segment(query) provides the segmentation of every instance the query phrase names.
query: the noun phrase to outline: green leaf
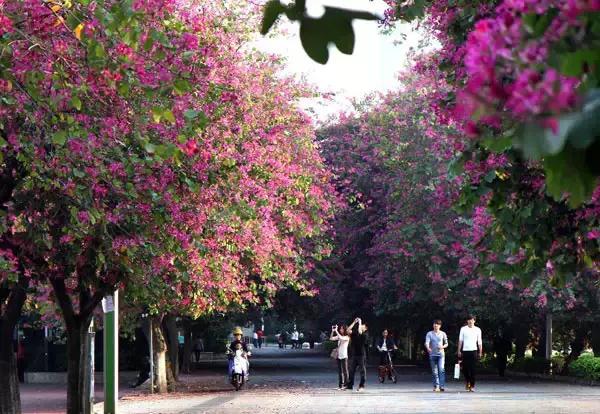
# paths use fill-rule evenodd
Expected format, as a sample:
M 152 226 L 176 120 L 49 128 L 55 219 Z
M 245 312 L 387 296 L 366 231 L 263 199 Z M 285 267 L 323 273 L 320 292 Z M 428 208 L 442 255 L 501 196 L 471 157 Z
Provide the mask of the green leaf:
M 489 183 L 491 183 L 495 180 L 496 176 L 496 170 L 491 170 L 485 175 L 484 180 Z
M 187 80 L 183 79 L 177 79 L 176 81 L 175 79 L 173 86 L 174 86 L 174 90 L 177 94 L 182 95 L 188 92 L 192 89 L 190 84 Z
M 267 34 L 268 32 L 277 20 L 281 14 L 286 12 L 286 7 L 281 4 L 279 0 L 271 0 L 265 4 L 264 9 L 260 33 L 263 35 Z
M 85 176 L 85 172 L 76 168 L 75 167 L 72 171 L 74 176 L 78 178 L 83 178 Z
M 371 13 L 331 7 L 325 7 L 325 12 L 322 17 L 317 19 L 309 17 L 305 15 L 300 18 L 300 38 L 304 49 L 309 56 L 318 63 L 324 64 L 328 61 L 329 57 L 328 45 L 333 42 L 342 53 L 349 54 L 353 52 L 355 41 L 355 36 L 352 24 L 353 19 L 371 20 L 375 20 L 379 18 Z
M 147 143 L 144 143 L 144 148 L 148 153 L 153 154 L 154 154 L 156 150 L 156 146 L 153 144 L 149 142 L 145 142 Z
M 547 191 L 551 196 L 557 200 L 561 200 L 565 194 L 569 194 L 568 203 L 573 209 L 588 200 L 597 185 L 597 178 L 589 169 L 586 164 L 585 151 L 571 146 L 567 145 L 561 153 L 551 156 L 547 156 L 543 162 L 546 175 L 546 185 Z
M 67 132 L 63 130 L 59 131 L 58 131 L 53 134 L 52 133 L 51 141 L 54 145 L 58 146 L 62 146 L 65 144 L 67 137 Z
M 581 76 L 583 73 L 584 67 L 587 63 L 590 66 L 600 61 L 600 53 L 594 49 L 584 49 L 558 55 L 560 67 L 560 72 L 566 76 L 577 77 Z
M 595 98 L 586 103 L 581 113 L 580 112 L 568 131 L 568 136 L 569 142 L 573 147 L 581 149 L 585 148 L 592 144 L 600 134 L 600 98 L 592 92 L 591 92 Z
M 161 108 L 155 107 L 156 108 L 152 108 L 152 117 L 155 123 L 160 123 L 161 120 L 163 115 L 163 111 Z
M 527 158 L 534 159 L 540 159 L 546 155 L 553 155 L 559 153 L 563 148 L 566 142 L 569 129 L 578 115 L 572 114 L 568 114 L 559 118 L 559 128 L 556 134 L 551 130 L 544 128 L 536 123 L 529 123 L 523 126 L 519 132 L 514 136 L 513 141 L 514 146 L 522 151 Z
M 323 64 L 327 63 L 329 56 L 328 47 L 329 39 L 325 38 L 318 20 L 314 19 L 306 19 L 301 23 L 300 32 L 300 37 L 303 48 L 310 58 L 319 63 Z
M 512 147 L 513 141 L 513 137 L 510 133 L 506 133 L 500 137 L 493 137 L 485 138 L 482 142 L 483 147 L 491 151 L 496 153 L 500 153 L 504 152 Z
M 193 110 L 189 109 L 184 112 L 184 118 L 188 120 L 192 120 L 196 118 L 200 113 L 200 111 Z
M 162 115 L 165 120 L 171 123 L 175 123 L 176 121 L 175 117 L 172 111 L 170 110 L 165 110 Z
M 189 109 L 184 112 L 184 118 L 189 121 L 196 121 L 196 125 L 201 128 L 203 129 L 208 123 L 208 118 L 204 112 Z
M 80 110 L 81 110 L 82 106 L 82 103 L 79 97 L 75 96 L 74 95 L 71 99 L 71 104 L 75 109 Z

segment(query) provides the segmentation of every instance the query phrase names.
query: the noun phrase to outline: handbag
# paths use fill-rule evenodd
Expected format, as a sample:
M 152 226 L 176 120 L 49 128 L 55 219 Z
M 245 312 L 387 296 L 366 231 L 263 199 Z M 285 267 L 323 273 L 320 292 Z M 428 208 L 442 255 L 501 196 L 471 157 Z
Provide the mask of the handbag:
M 338 348 L 336 347 L 331 351 L 330 356 L 330 357 L 334 359 L 338 359 Z
M 454 379 L 457 379 L 457 381 L 460 377 L 460 363 L 456 363 L 454 367 Z

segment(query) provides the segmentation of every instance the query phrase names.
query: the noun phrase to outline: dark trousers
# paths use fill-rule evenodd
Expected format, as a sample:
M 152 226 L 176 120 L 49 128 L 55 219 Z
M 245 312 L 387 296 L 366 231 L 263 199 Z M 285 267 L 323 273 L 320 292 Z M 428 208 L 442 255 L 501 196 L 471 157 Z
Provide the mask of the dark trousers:
M 339 387 L 341 388 L 346 386 L 348 382 L 349 375 L 348 370 L 348 360 L 349 359 L 346 358 L 342 359 L 337 359 L 338 365 L 338 369 Z
M 24 383 L 25 363 L 25 359 L 17 359 L 17 363 L 18 379 L 20 383 Z
M 496 358 L 497 356 L 497 365 L 499 376 L 504 377 L 507 364 L 507 354 L 497 353 Z
M 348 388 L 352 388 L 354 384 L 354 380 L 357 367 L 360 373 L 360 380 L 359 387 L 364 387 L 366 378 L 366 355 L 357 355 L 352 357 L 350 364 L 350 373 L 348 385 L 347 384 Z
M 472 387 L 476 386 L 475 385 L 475 371 L 476 357 L 477 351 L 462 351 L 463 365 L 463 371 L 465 378 L 466 384 Z
M 379 354 L 379 365 L 381 365 L 386 366 L 390 364 L 390 360 L 388 357 L 388 351 L 380 351 Z M 391 358 L 391 353 L 390 356 Z

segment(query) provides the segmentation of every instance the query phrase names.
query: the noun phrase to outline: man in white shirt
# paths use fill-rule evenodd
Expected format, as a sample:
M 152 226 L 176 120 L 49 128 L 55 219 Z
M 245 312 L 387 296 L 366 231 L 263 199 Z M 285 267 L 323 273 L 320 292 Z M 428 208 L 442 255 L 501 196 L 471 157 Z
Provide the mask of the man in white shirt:
M 469 315 L 466 320 L 467 325 L 462 327 L 459 335 L 458 358 L 463 360 L 463 371 L 466 383 L 466 390 L 470 392 L 474 392 L 475 382 L 475 366 L 477 357 L 481 358 L 483 350 L 482 347 L 482 336 L 481 329 L 475 326 L 475 316 Z
M 291 335 L 292 347 L 293 349 L 299 348 L 298 343 L 299 345 L 299 333 L 297 329 L 295 327 L 294 330 Z

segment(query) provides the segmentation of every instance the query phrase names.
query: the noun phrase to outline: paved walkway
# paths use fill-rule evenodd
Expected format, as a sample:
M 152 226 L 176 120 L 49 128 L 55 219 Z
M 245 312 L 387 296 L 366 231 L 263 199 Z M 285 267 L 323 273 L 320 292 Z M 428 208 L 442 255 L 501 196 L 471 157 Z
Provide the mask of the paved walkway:
M 226 380 L 224 362 L 207 362 L 192 376 L 183 376 L 179 392 L 164 396 L 153 396 L 141 393 L 126 395 L 120 400 L 120 412 L 125 414 L 168 413 L 268 413 L 431 413 L 596 413 L 600 412 L 600 387 L 592 387 L 559 383 L 518 379 L 502 381 L 495 377 L 483 377 L 478 383 L 476 393 L 465 393 L 461 383 L 453 381 L 448 384 L 445 393 L 432 393 L 428 373 L 414 367 L 400 367 L 398 384 L 378 384 L 374 367 L 369 369 L 366 389 L 363 393 L 336 390 L 337 380 L 334 362 L 311 351 L 299 351 L 270 349 L 255 352 L 251 367 L 251 380 L 241 392 L 235 392 Z M 102 404 L 97 404 L 96 411 L 102 413 Z

